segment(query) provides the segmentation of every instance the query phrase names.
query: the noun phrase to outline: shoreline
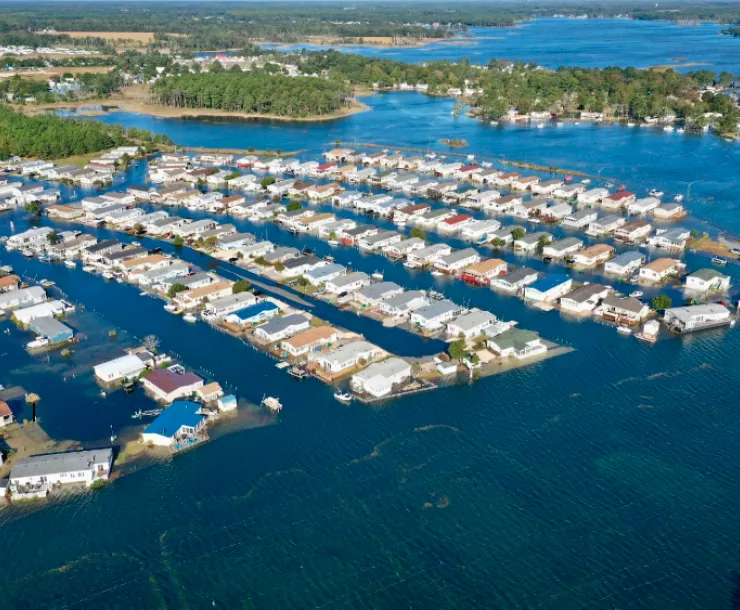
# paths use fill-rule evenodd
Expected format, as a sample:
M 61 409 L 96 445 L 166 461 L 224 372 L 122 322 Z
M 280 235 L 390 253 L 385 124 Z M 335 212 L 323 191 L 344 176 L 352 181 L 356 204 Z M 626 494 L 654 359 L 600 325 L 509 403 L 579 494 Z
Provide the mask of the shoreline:
M 99 116 L 109 112 L 126 112 L 167 119 L 208 120 L 212 119 L 227 120 L 271 120 L 285 122 L 313 123 L 337 120 L 371 110 L 370 106 L 361 102 L 353 101 L 352 105 L 326 115 L 313 115 L 305 117 L 290 117 L 258 113 L 227 112 L 216 109 L 181 108 L 151 104 L 138 100 L 132 96 L 137 92 L 129 91 L 129 96 L 124 89 L 123 94 L 115 97 L 93 100 L 83 100 L 72 102 L 56 102 L 32 106 L 24 105 L 13 105 L 17 110 L 29 115 L 34 115 L 56 110 L 76 110 L 81 108 L 80 116 Z M 103 109 L 90 108 L 98 105 Z

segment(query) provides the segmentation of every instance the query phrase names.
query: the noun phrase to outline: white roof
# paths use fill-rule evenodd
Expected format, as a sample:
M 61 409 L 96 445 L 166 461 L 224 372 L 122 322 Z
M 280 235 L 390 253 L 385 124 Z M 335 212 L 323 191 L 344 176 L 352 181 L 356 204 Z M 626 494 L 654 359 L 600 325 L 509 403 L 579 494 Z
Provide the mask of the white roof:
M 132 354 L 127 354 L 120 357 L 98 365 L 94 367 L 94 372 L 96 376 L 102 379 L 106 379 L 112 377 L 124 377 L 137 374 L 146 368 L 140 358 Z

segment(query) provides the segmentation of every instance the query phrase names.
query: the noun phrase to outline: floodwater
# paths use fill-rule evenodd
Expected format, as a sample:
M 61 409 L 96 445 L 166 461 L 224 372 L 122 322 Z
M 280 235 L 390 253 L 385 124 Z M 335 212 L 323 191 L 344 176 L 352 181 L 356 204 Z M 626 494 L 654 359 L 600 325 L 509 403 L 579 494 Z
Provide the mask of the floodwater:
M 105 489 L 39 510 L 17 506 L 0 511 L 0 542 L 6 559 L 0 580 L 0 608 L 396 608 L 401 607 L 488 608 L 734 608 L 740 592 L 737 513 L 740 508 L 737 395 L 740 381 L 734 358 L 740 348 L 738 330 L 711 331 L 682 338 L 666 336 L 648 346 L 591 320 L 579 322 L 529 308 L 519 300 L 454 282 L 441 282 L 373 257 L 337 249 L 336 259 L 412 287 L 435 287 L 454 300 L 485 308 L 575 350 L 564 356 L 465 385 L 446 388 L 375 406 L 338 404 L 329 388 L 314 379 L 298 383 L 274 368 L 272 359 L 200 323 L 191 326 L 163 311 L 160 301 L 138 295 L 136 288 L 3 253 L 1 258 L 29 277 L 52 279 L 74 301 L 87 306 L 69 321 L 91 337 L 66 362 L 27 355 L 23 332 L 0 333 L 0 384 L 18 383 L 41 394 L 41 422 L 53 437 L 99 442 L 146 403 L 141 394 L 100 396 L 92 379 L 92 361 L 148 334 L 157 334 L 164 350 L 253 403 L 266 394 L 280 396 L 285 407 L 275 425 L 233 432 L 164 464 L 129 474 Z M 451 115 L 452 101 L 400 93 L 368 97 L 373 111 L 339 121 L 314 125 L 261 122 L 224 123 L 166 120 L 111 112 L 103 119 L 166 133 L 183 145 L 321 151 L 338 138 L 437 149 L 440 137 L 464 137 L 471 145 L 464 152 L 581 170 L 618 180 L 640 193 L 656 186 L 670 195 L 684 193 L 693 218 L 740 233 L 737 189 L 740 176 L 737 146 L 711 136 L 665 134 L 656 130 L 584 124 L 545 129 L 499 128 Z M 280 243 L 320 245 L 266 226 L 262 231 Z M 0 216 L 0 235 L 24 227 L 23 213 Z M 707 266 L 707 258 L 686 254 L 689 269 Z M 141 165 L 130 172 L 125 182 L 141 182 Z M 735 286 L 740 282 L 739 267 L 728 265 Z M 12 409 L 28 418 L 23 405 L 13 400 Z M 106 336 L 111 327 L 120 330 L 116 340 Z

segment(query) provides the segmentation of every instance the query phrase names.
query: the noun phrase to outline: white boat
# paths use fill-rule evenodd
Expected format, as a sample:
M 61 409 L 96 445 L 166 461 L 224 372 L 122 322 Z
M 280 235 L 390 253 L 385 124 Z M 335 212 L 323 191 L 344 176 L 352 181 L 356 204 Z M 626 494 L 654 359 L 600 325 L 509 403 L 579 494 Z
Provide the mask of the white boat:
M 345 403 L 350 403 L 353 399 L 352 393 L 346 392 L 336 391 L 334 394 L 334 398 L 339 401 Z
M 382 281 L 384 277 L 383 273 L 377 271 L 371 274 L 372 279 Z
M 719 256 L 713 256 L 711 260 L 711 262 L 717 265 L 723 266 L 728 264 L 728 260 Z
M 276 363 L 275 367 L 281 370 L 287 368 L 291 366 L 290 362 L 286 361 L 278 361 L 280 362 Z
M 437 270 L 433 270 L 432 272 L 431 270 L 431 275 L 436 277 L 440 277 L 444 275 L 443 273 Z
M 29 249 L 23 249 L 21 252 L 24 257 L 28 258 L 32 258 L 34 255 L 33 251 Z
M 77 266 L 76 262 L 71 260 L 65 260 L 64 263 L 65 266 L 72 269 L 75 269 Z
M 177 311 L 177 307 L 173 304 L 169 303 L 167 304 L 165 304 L 164 307 L 165 311 L 172 313 L 176 311 Z
M 139 296 L 148 296 L 148 293 L 145 291 L 143 291 L 139 293 Z
M 633 331 L 629 327 L 622 325 L 621 325 L 617 327 L 617 331 L 621 334 L 627 335 L 631 335 Z
M 685 132 L 685 129 L 680 127 L 676 129 L 677 133 L 681 134 Z
M 282 409 L 282 405 L 278 398 L 272 397 L 265 397 L 262 401 L 261 405 L 273 412 L 280 412 Z
M 13 270 L 12 266 L 8 265 L 4 265 L 0 267 L 0 271 L 2 271 L 9 274 L 13 272 Z
M 415 269 L 421 267 L 421 265 L 417 263 L 406 260 L 403 264 L 404 267 L 408 269 Z
M 96 268 L 92 266 L 88 265 L 86 265 L 82 267 L 82 270 L 89 273 L 94 273 L 96 272 Z
M 634 127 L 637 125 L 634 122 L 628 121 L 627 124 L 628 127 Z
M 682 194 L 679 194 L 673 197 L 675 202 L 679 202 L 683 201 L 684 197 Z
M 662 197 L 664 193 L 663 192 L 656 189 L 652 189 L 649 193 L 651 196 L 656 197 Z
M 536 126 L 537 129 L 542 129 L 544 128 L 544 124 L 540 123 L 537 123 Z
M 112 280 L 114 279 L 114 275 L 111 273 L 106 271 L 102 273 L 102 277 L 106 279 L 107 280 Z
M 581 183 L 586 184 L 590 184 L 591 182 L 591 180 L 587 178 L 582 180 L 581 179 Z
M 45 337 L 40 337 L 26 344 L 26 348 L 30 350 L 40 348 L 49 345 L 49 339 Z
M 326 243 L 331 246 L 339 246 L 340 244 L 341 243 L 337 240 L 335 239 L 331 239 Z
M 671 132 L 674 131 L 674 127 L 670 125 L 667 125 L 663 127 L 663 130 L 667 132 Z
M 638 290 L 630 293 L 629 296 L 633 298 L 639 298 L 643 296 L 643 292 L 639 290 Z
M 193 323 L 197 322 L 198 317 L 191 313 L 186 313 L 183 317 L 183 318 L 186 322 Z

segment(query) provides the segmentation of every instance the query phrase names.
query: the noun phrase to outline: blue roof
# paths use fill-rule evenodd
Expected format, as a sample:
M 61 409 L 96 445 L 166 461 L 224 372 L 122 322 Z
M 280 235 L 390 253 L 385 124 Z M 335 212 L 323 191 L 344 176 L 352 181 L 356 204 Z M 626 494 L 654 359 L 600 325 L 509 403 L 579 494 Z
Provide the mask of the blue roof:
M 157 434 L 167 437 L 173 437 L 181 427 L 185 426 L 196 428 L 206 417 L 195 412 L 202 406 L 200 404 L 190 401 L 174 401 L 171 406 L 166 409 L 144 430 L 144 433 Z
M 568 275 L 562 274 L 551 274 L 540 279 L 530 285 L 530 288 L 541 292 L 545 292 L 570 280 L 571 279 Z
M 236 316 L 241 320 L 248 320 L 263 313 L 278 310 L 277 305 L 270 301 L 262 301 L 262 302 L 252 305 L 244 309 L 238 310 L 232 314 Z

